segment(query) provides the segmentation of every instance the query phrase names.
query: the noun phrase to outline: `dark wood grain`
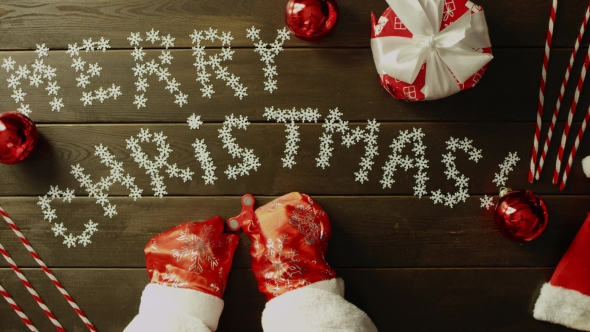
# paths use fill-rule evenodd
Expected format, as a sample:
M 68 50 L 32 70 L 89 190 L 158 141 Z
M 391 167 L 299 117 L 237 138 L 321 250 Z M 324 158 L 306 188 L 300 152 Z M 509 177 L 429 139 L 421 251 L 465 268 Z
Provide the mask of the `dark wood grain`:
M 232 132 L 240 146 L 254 150 L 262 165 L 248 176 L 230 179 L 223 173 L 229 165 L 237 164 L 239 160 L 231 157 L 218 137 L 219 124 L 206 124 L 196 131 L 183 124 L 120 125 L 39 125 L 42 140 L 37 153 L 20 165 L 0 165 L 0 171 L 3 175 L 0 195 L 45 195 L 52 184 L 73 189 L 79 194 L 85 194 L 70 171 L 72 165 L 80 164 L 95 182 L 110 172 L 94 154 L 96 145 L 102 144 L 108 147 L 118 161 L 123 161 L 125 170 L 136 178 L 136 184 L 143 189 L 145 196 L 153 195 L 150 177 L 134 162 L 125 140 L 139 133 L 141 128 L 147 128 L 154 132 L 164 132 L 173 151 L 168 159 L 169 164 L 177 163 L 180 168 L 190 167 L 195 173 L 192 181 L 185 182 L 177 178 L 164 180 L 169 195 L 242 195 L 247 192 L 260 195 L 280 195 L 294 190 L 310 194 L 351 195 L 369 194 L 374 195 L 413 195 L 416 170 L 410 169 L 406 172 L 401 169 L 396 171 L 392 188 L 384 188 L 380 182 L 383 175 L 382 168 L 391 152 L 390 144 L 400 131 L 421 127 L 424 133 L 425 158 L 429 160 L 427 188 L 429 192 L 440 189 L 444 192 L 455 192 L 454 182 L 444 176 L 446 166 L 441 162 L 443 154 L 447 153 L 445 142 L 451 137 L 472 139 L 475 147 L 482 150 L 483 158 L 476 164 L 463 152 L 455 152 L 457 169 L 470 178 L 468 190 L 470 194 L 496 194 L 498 189 L 492 181 L 509 152 L 517 152 L 521 159 L 508 177 L 508 185 L 514 188 L 527 188 L 542 194 L 561 193 L 558 187 L 551 184 L 551 176 L 555 162 L 558 141 L 553 142 L 541 180 L 531 185 L 526 180 L 534 123 L 391 123 L 381 123 L 378 140 L 379 147 L 373 168 L 369 173 L 369 181 L 363 184 L 356 182 L 354 173 L 360 169 L 359 163 L 364 155 L 364 145 L 360 144 L 347 148 L 341 144 L 340 134 L 334 134 L 333 156 L 330 160 L 331 166 L 324 169 L 315 166 L 320 149 L 321 124 L 301 124 L 299 150 L 294 168 L 284 168 L 281 159 L 286 141 L 284 124 L 251 124 L 246 131 L 237 129 Z M 197 139 L 205 139 L 215 165 L 218 179 L 214 185 L 204 185 L 203 174 L 191 145 Z M 585 194 L 589 184 L 580 166 L 580 158 L 590 154 L 590 146 L 582 143 L 579 150 L 564 193 L 571 194 Z M 128 195 L 129 191 L 123 186 L 113 185 L 108 195 Z M 142 143 L 144 150 L 151 154 L 157 153 L 154 144 Z M 414 156 L 409 145 L 402 153 Z M 349 123 L 350 127 L 366 126 L 362 123 Z M 432 206 L 428 199 L 423 199 L 425 206 Z M 555 130 L 561 134 L 561 123 Z M 578 124 L 571 131 L 577 132 Z
M 584 221 L 590 198 L 583 196 L 545 196 L 550 211 L 549 226 L 541 238 L 529 243 L 510 242 L 499 234 L 494 223 L 492 210 L 481 209 L 478 195 L 451 209 L 430 203 L 427 198 L 376 196 L 345 197 L 327 196 L 312 196 L 330 215 L 333 233 L 327 258 L 331 265 L 338 268 L 348 267 L 379 268 L 402 267 L 471 267 L 555 266 Z M 1 198 L 0 202 L 47 264 L 60 267 L 144 267 L 143 249 L 150 238 L 185 221 L 201 221 L 217 215 L 227 219 L 240 213 L 240 197 L 167 197 L 162 199 L 146 198 L 136 202 L 123 198 L 112 198 L 111 203 L 117 205 L 118 215 L 111 219 L 102 216 L 102 210 L 88 198 L 78 198 L 70 204 L 55 203 L 58 216 L 57 222 L 62 222 L 75 236 L 84 230 L 83 224 L 90 219 L 99 224 L 99 231 L 92 238 L 93 243 L 86 247 L 68 248 L 62 244 L 64 238 L 54 236 L 50 223 L 44 220 L 35 198 Z M 19 265 L 32 268 L 37 265 L 6 224 L 0 224 L 0 240 Z M 241 268 L 250 266 L 249 239 L 243 234 L 234 261 L 234 267 Z M 257 197 L 260 205 L 269 202 L 273 197 Z M 3 260 L 0 266 L 7 266 Z
M 531 185 L 526 180 L 536 117 L 540 75 L 551 0 L 477 0 L 484 7 L 495 57 L 477 87 L 437 101 L 412 103 L 395 100 L 379 86 L 370 48 L 370 13 L 378 15 L 388 6 L 384 0 L 338 0 L 341 18 L 333 34 L 320 42 L 310 43 L 291 38 L 276 59 L 278 88 L 273 94 L 264 91 L 263 65 L 245 31 L 252 26 L 260 27 L 263 41 L 272 42 L 284 22 L 285 1 L 60 0 L 32 1 L 5 0 L 0 2 L 0 60 L 9 57 L 30 68 L 38 56 L 32 51 L 43 42 L 52 50 L 44 61 L 57 69 L 57 80 L 65 106 L 60 113 L 51 111 L 45 83 L 37 89 L 24 79 L 21 85 L 42 138 L 35 154 L 20 165 L 0 165 L 0 203 L 100 331 L 121 331 L 137 312 L 142 289 L 148 281 L 144 266 L 143 247 L 151 237 L 182 222 L 203 220 L 219 214 L 224 219 L 239 214 L 241 194 L 253 193 L 261 205 L 282 194 L 297 190 L 312 195 L 330 216 L 333 230 L 327 260 L 346 281 L 347 299 L 367 312 L 381 331 L 565 331 L 563 327 L 533 320 L 532 309 L 542 283 L 546 282 L 584 220 L 589 205 L 588 184 L 579 160 L 590 154 L 587 139 L 582 140 L 565 192 L 550 184 L 558 143 L 590 36 L 585 36 L 566 91 L 559 121 L 541 180 Z M 446 178 L 441 160 L 449 137 L 468 137 L 484 156 L 476 165 L 461 152 L 456 153 L 458 170 L 470 178 L 467 201 L 452 208 L 433 204 L 429 197 L 412 197 L 416 170 L 396 170 L 394 188 L 382 188 L 380 181 L 393 137 L 415 127 L 425 131 L 426 157 L 429 161 L 427 191 L 455 192 L 454 182 Z M 493 223 L 493 211 L 480 208 L 480 197 L 497 195 L 498 189 L 492 181 L 507 153 L 516 151 L 521 159 L 507 180 L 510 187 L 534 190 L 545 198 L 550 214 L 549 227 L 539 239 L 529 243 L 512 243 L 500 235 Z M 129 34 L 153 29 L 176 38 L 170 71 L 188 97 L 188 104 L 180 108 L 156 76 L 148 76 L 147 108 L 138 109 L 133 103 L 136 92 Z M 249 239 L 242 234 L 229 279 L 219 331 L 260 331 L 260 316 L 265 304 L 250 270 Z M 216 94 L 210 99 L 202 97 L 191 53 L 190 32 L 210 28 L 233 32 L 233 60 L 223 63 L 248 89 L 248 96 L 241 100 L 209 70 Z M 334 153 L 326 170 L 316 167 L 324 118 L 336 106 L 352 127 L 365 126 L 367 118 L 380 121 L 379 150 L 366 184 L 354 181 L 365 146 L 343 147 L 339 133 L 334 135 Z M 142 128 L 165 133 L 173 151 L 168 161 L 195 171 L 192 182 L 165 178 L 169 197 L 154 198 L 148 175 L 132 159 L 124 141 Z M 587 4 L 586 0 L 560 1 L 547 77 L 544 122 L 546 129 Z M 135 203 L 122 186 L 115 184 L 107 194 L 119 213 L 112 219 L 103 216 L 103 210 L 82 190 L 69 169 L 79 163 L 95 182 L 109 173 L 93 152 L 99 143 L 107 146 L 144 191 L 144 197 Z M 86 329 L 5 223 L 0 222 L 0 243 L 4 245 L 69 332 Z M 55 237 L 37 202 L 54 185 L 74 189 L 78 197 L 70 204 L 54 201 L 58 219 L 76 235 L 90 218 L 100 224 L 88 247 L 66 248 L 61 237 Z M 223 171 L 239 161 L 230 157 L 217 135 L 226 115 L 246 115 L 252 123 L 247 130 L 233 130 L 238 145 L 254 150 L 263 165 L 249 176 L 229 181 Z M 263 116 L 265 107 L 318 109 L 322 116 L 318 124 L 301 124 L 297 164 L 291 169 L 283 168 L 281 160 L 286 140 L 285 125 L 267 121 Z M 106 52 L 81 52 L 81 58 L 104 68 L 85 90 L 77 86 L 72 61 L 65 51 L 69 44 L 102 37 L 108 38 L 113 49 Z M 42 331 L 54 329 L 5 262 L 0 260 L 0 281 Z M 191 144 L 198 138 L 206 140 L 216 168 L 216 185 L 205 185 Z M 83 107 L 82 92 L 113 85 L 121 85 L 122 97 Z M 0 331 L 24 331 L 24 324 L 0 299 Z M 13 74 L 0 69 L 0 110 L 17 109 L 6 80 Z M 582 92 L 572 133 L 576 133 L 590 101 L 590 93 Z M 161 54 L 162 45 L 143 42 L 147 62 Z M 206 123 L 197 131 L 189 130 L 185 120 L 194 112 Z M 206 43 L 208 55 L 219 52 L 219 43 Z M 142 144 L 145 151 L 155 153 L 154 145 Z M 413 155 L 408 145 L 402 154 Z
M 374 270 L 340 269 L 336 271 L 346 282 L 346 298 L 363 310 L 371 317 L 380 331 L 406 330 L 417 331 L 443 330 L 484 331 L 566 331 L 564 327 L 534 320 L 532 316 L 532 310 L 542 284 L 548 280 L 552 272 L 552 268 L 516 268 L 512 269 L 382 269 Z M 129 323 L 137 312 L 141 293 L 148 279 L 144 269 L 55 269 L 55 273 L 98 329 L 102 331 L 120 331 Z M 226 304 L 220 322 L 218 331 L 261 331 L 260 315 L 264 307 L 264 297 L 257 291 L 255 279 L 249 269 L 231 271 L 224 299 Z M 25 273 L 63 325 L 70 331 L 84 330 L 83 324 L 41 271 L 26 270 Z M 15 299 L 41 331 L 49 331 L 53 327 L 10 270 L 0 269 L 0 278 L 4 287 L 11 292 Z M 0 317 L 4 331 L 23 331 L 24 325 L 3 300 L 0 304 Z
M 213 71 L 208 68 L 216 93 L 210 98 L 202 97 L 202 84 L 196 81 L 197 74 L 193 64 L 195 60 L 190 50 L 173 50 L 173 64 L 169 66 L 172 77 L 181 83 L 180 90 L 189 95 L 188 104 L 181 107 L 175 104 L 175 98 L 154 75 L 146 76 L 149 87 L 146 92 L 137 92 L 133 68 L 135 63 L 129 51 L 82 52 L 81 57 L 88 63 L 97 63 L 103 68 L 99 77 L 92 77 L 86 89 L 77 86 L 76 78 L 80 73 L 74 70 L 70 56 L 61 51 L 52 52 L 44 61 L 57 69 L 57 82 L 61 88 L 58 93 L 65 106 L 60 112 L 52 112 L 49 103 L 55 96 L 48 96 L 44 84 L 36 88 L 23 79 L 20 88 L 27 93 L 24 104 L 30 104 L 32 119 L 38 123 L 88 123 L 135 122 L 182 123 L 193 113 L 202 116 L 202 121 L 219 122 L 232 113 L 248 116 L 251 121 L 265 121 L 263 108 L 272 106 L 283 109 L 315 107 L 326 115 L 329 109 L 338 107 L 349 121 L 364 121 L 375 118 L 381 121 L 459 121 L 464 122 L 499 121 L 535 121 L 543 50 L 518 48 L 494 50 L 494 58 L 479 84 L 474 88 L 437 101 L 410 103 L 394 99 L 380 86 L 370 49 L 289 49 L 276 56 L 278 90 L 271 94 L 264 90 L 263 63 L 252 49 L 237 49 L 232 61 L 224 62 L 230 72 L 241 77 L 241 81 L 248 89 L 248 95 L 241 101 L 224 82 L 216 79 Z M 569 59 L 571 49 L 553 50 L 547 80 L 545 121 L 549 121 Z M 97 100 L 87 106 L 81 101 L 82 93 L 109 87 L 113 84 L 120 85 L 123 95 L 116 100 L 108 99 L 101 103 Z M 19 107 L 12 97 L 13 89 L 8 89 L 6 80 L 14 73 L 1 70 L 0 75 L 0 108 L 10 110 Z M 580 53 L 572 73 L 570 82 L 564 98 L 560 120 L 565 121 L 585 51 Z M 5 52 L 0 58 L 13 57 L 18 66 L 34 64 L 37 54 L 29 52 Z M 581 121 L 590 102 L 590 94 L 583 93 L 575 119 Z M 146 108 L 139 109 L 133 104 L 135 95 L 144 94 L 148 99 Z M 144 60 L 158 59 L 160 51 L 148 51 Z M 209 50 L 210 54 L 216 54 L 220 50 Z
M 153 28 L 177 38 L 176 47 L 191 47 L 189 36 L 193 29 L 206 29 L 210 27 L 233 32 L 236 46 L 253 46 L 247 38 L 245 30 L 253 25 L 263 29 L 263 39 L 274 39 L 274 31 L 285 25 L 284 16 L 286 1 L 237 0 L 225 1 L 221 6 L 215 1 L 186 1 L 158 0 L 142 1 L 136 0 L 123 2 L 108 0 L 92 1 L 60 0 L 23 2 L 15 0 L 0 3 L 0 43 L 6 49 L 34 49 L 37 43 L 46 43 L 51 49 L 65 49 L 68 43 L 79 42 L 84 38 L 104 36 L 112 41 L 113 47 L 120 48 L 130 46 L 126 40 L 131 31 L 148 31 Z M 497 47 L 544 47 L 551 1 L 541 0 L 518 1 L 504 0 L 480 0 L 475 3 L 484 7 L 493 45 Z M 309 43 L 294 39 L 288 45 L 293 46 L 318 47 L 331 46 L 369 47 L 371 11 L 378 16 L 388 7 L 384 0 L 371 0 L 365 1 L 339 0 L 340 18 L 333 34 L 320 43 Z M 554 45 L 558 47 L 573 46 L 587 5 L 581 0 L 560 2 L 555 27 Z

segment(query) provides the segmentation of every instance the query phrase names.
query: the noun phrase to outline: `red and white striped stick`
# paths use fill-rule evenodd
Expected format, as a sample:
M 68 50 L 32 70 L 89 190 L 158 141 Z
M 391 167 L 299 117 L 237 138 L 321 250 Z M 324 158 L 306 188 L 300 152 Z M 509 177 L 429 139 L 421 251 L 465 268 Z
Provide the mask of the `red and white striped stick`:
M 584 83 L 590 60 L 590 47 L 589 52 L 586 54 L 580 77 L 579 77 L 574 98 L 571 105 L 567 120 L 558 150 L 558 154 L 553 176 L 553 184 L 557 184 L 559 181 L 559 175 L 561 168 L 565 146 L 569 133 L 581 91 Z
M 14 232 L 29 252 L 30 254 L 56 287 L 61 293 L 81 319 L 85 324 L 90 331 L 96 332 L 96 329 L 76 303 L 72 297 L 68 293 L 62 285 L 57 279 L 51 271 L 41 259 L 40 257 L 32 247 L 6 212 L 0 206 L 0 214 L 9 225 Z
M 562 181 L 560 185 L 560 190 L 563 190 L 565 186 L 573 160 L 578 149 L 579 144 L 584 134 L 587 124 L 590 119 L 590 108 L 588 108 L 585 117 L 576 137 L 576 139 L 570 155 L 568 159 L 564 173 L 562 177 Z
M 27 279 L 22 273 L 14 261 L 13 261 L 8 253 L 0 243 L 0 252 L 26 288 L 46 315 L 51 321 L 57 329 L 57 330 L 61 332 L 65 332 L 65 330 L 58 321 L 57 319 L 49 309 L 44 302 L 33 288 Z
M 546 37 L 545 53 L 544 55 L 541 80 L 537 113 L 537 120 L 533 145 L 532 154 L 528 177 L 529 182 L 533 182 L 536 163 L 537 159 L 539 138 L 540 138 L 540 132 L 542 125 L 542 120 L 544 100 L 544 96 L 546 77 L 552 39 L 555 16 L 557 9 L 558 0 L 553 0 L 548 29 Z
M 590 18 L 590 3 L 589 3 L 584 19 L 581 25 L 579 33 L 576 40 L 575 46 L 572 52 L 568 66 L 561 87 L 557 102 L 553 112 L 552 120 L 550 125 L 537 168 L 535 178 L 537 180 L 539 179 L 544 163 L 553 132 L 557 119 L 563 97 L 564 92 L 567 85 L 573 64 L 576 56 L 579 49 L 580 43 L 585 31 L 588 22 Z
M 34 332 L 38 332 L 37 328 L 34 325 L 28 318 L 24 313 L 22 310 L 16 303 L 5 289 L 0 285 L 0 293 L 16 313 L 27 326 L 29 330 Z

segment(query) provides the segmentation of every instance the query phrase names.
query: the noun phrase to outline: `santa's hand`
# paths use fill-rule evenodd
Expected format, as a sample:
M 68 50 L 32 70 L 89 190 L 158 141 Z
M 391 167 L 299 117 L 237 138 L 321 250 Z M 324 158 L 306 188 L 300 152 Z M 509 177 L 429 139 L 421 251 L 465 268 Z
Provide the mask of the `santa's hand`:
M 248 207 L 252 209 L 253 199 L 250 195 L 244 196 L 242 202 L 245 210 L 238 219 L 231 219 L 227 221 L 231 229 L 241 226 L 245 233 L 252 241 L 250 252 L 252 260 L 252 268 L 258 282 L 259 290 L 270 300 L 286 292 L 320 281 L 336 278 L 336 274 L 327 263 L 324 258 L 331 233 L 329 218 L 325 211 L 307 195 L 294 192 L 278 198 L 271 202 L 259 208 L 253 213 L 246 211 Z M 249 218 L 243 217 L 254 214 Z
M 218 216 L 202 222 L 186 222 L 152 238 L 145 247 L 146 265 L 151 283 L 164 285 L 179 288 L 185 288 L 200 291 L 221 298 L 224 292 L 234 253 L 239 240 L 237 235 L 222 233 L 224 226 L 224 221 Z

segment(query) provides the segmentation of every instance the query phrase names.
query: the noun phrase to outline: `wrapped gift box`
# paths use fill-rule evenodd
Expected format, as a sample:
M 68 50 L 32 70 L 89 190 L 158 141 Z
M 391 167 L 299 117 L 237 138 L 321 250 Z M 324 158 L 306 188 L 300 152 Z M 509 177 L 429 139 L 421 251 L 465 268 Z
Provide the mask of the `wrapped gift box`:
M 396 98 L 408 101 L 433 100 L 442 98 L 472 87 L 479 81 L 493 56 L 483 9 L 470 1 L 462 0 L 386 0 L 390 6 L 377 21 L 372 13 L 372 33 L 371 46 L 376 67 L 383 87 Z

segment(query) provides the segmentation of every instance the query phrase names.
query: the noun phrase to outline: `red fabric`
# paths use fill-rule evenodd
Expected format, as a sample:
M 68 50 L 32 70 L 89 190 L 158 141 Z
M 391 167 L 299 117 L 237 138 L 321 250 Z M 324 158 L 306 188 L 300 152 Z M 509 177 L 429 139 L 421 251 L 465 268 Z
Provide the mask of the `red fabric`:
M 258 283 L 259 289 L 269 300 L 286 292 L 318 281 L 331 279 L 336 277 L 336 273 L 332 270 L 324 258 L 331 233 L 329 217 L 321 207 L 306 195 L 294 192 L 278 198 L 256 210 L 254 221 L 246 221 L 243 229 L 252 241 L 250 252 L 252 259 L 252 268 Z
M 557 286 L 577 291 L 590 297 L 590 212 L 584 223 L 568 249 L 560 261 L 550 281 L 553 286 Z
M 424 63 L 414 82 L 408 83 L 399 80 L 386 74 L 379 75 L 381 85 L 395 98 L 410 101 L 417 101 L 424 100 L 426 96 L 420 91 L 425 87 L 426 68 L 427 64 Z M 377 21 L 372 13 L 372 31 L 371 38 L 392 36 L 412 38 L 412 34 L 389 6 Z M 445 10 L 441 24 L 440 30 L 442 30 L 447 26 L 456 21 L 470 9 L 468 5 L 476 12 L 483 11 L 481 7 L 473 4 L 467 0 L 445 0 Z M 477 84 L 483 75 L 489 64 L 487 64 L 462 84 L 458 82 L 460 90 L 470 89 Z M 491 48 L 482 48 L 481 52 L 491 54 Z
M 202 222 L 186 222 L 154 237 L 149 241 L 144 250 L 146 257 L 146 265 L 151 282 L 173 287 L 194 289 L 221 298 L 224 292 L 234 253 L 239 241 L 239 236 L 231 234 L 222 233 L 224 226 L 224 221 L 218 216 Z

